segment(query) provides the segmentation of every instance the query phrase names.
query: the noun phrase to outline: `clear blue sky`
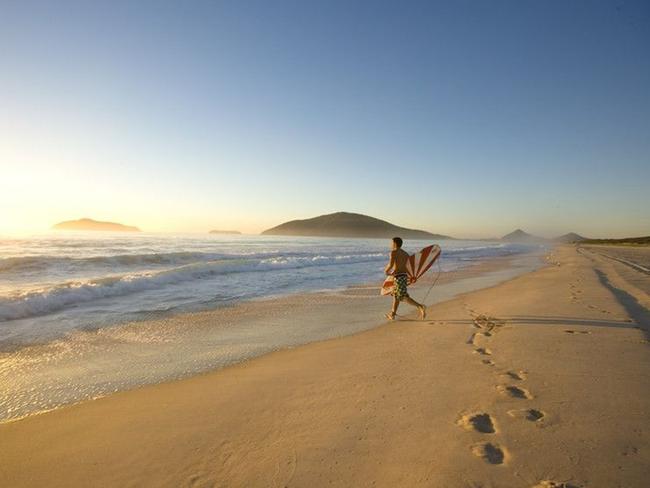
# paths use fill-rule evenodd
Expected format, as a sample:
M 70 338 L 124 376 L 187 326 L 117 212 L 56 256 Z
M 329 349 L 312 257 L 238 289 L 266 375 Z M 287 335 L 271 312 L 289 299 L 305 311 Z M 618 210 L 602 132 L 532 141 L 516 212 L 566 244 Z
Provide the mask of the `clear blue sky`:
M 547 236 L 572 231 L 595 236 L 650 235 L 650 2 L 642 1 L 377 2 L 233 1 L 30 2 L 3 1 L 0 22 L 0 231 L 45 229 L 56 221 L 86 216 L 138 225 L 147 230 L 204 231 L 211 228 L 238 228 L 251 233 L 290 219 L 343 210 L 365 213 L 405 225 L 458 236 L 494 236 L 518 227 Z

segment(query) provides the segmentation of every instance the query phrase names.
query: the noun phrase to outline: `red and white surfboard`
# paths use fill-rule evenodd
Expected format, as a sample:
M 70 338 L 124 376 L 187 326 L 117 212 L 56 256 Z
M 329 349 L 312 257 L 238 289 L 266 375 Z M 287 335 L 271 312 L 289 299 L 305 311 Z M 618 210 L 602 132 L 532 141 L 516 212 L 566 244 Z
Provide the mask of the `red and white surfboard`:
M 433 264 L 437 260 L 441 253 L 441 248 L 437 245 L 432 245 L 424 248 L 420 251 L 410 256 L 407 262 L 408 285 L 415 283 Z M 394 286 L 394 276 L 388 276 L 384 282 L 381 289 L 381 295 L 388 295 L 392 294 Z

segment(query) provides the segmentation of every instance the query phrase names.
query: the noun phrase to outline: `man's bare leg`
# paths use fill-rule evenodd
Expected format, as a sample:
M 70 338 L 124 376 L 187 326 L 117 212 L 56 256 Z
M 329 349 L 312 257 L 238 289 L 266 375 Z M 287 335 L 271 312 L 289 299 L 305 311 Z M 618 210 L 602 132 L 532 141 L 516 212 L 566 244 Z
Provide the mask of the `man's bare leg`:
M 419 310 L 421 319 L 424 320 L 426 317 L 426 307 L 418 302 L 414 300 L 409 296 L 408 296 L 404 298 L 404 300 L 411 305 L 417 307 Z
M 386 316 L 389 320 L 394 320 L 399 306 L 400 301 L 396 299 L 398 298 L 393 297 L 393 303 L 392 307 L 391 312 L 387 313 Z

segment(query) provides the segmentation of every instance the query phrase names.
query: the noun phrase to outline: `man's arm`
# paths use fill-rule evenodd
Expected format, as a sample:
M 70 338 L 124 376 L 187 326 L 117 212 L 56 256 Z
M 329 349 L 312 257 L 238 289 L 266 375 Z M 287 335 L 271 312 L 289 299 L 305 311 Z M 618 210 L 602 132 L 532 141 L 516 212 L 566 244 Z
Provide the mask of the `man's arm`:
M 385 271 L 386 276 L 391 274 L 390 270 L 395 266 L 395 261 L 396 251 L 391 251 L 390 256 L 390 260 L 384 271 Z

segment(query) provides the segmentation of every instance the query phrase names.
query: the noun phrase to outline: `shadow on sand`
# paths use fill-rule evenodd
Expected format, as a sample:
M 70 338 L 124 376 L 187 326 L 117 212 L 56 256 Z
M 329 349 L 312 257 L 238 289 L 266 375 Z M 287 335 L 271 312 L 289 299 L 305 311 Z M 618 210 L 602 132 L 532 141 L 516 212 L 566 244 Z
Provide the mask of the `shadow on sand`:
M 627 304 L 622 301 L 620 297 L 621 303 L 636 322 L 594 319 L 574 317 L 554 316 L 504 316 L 499 318 L 506 322 L 506 325 L 534 325 L 567 326 L 601 327 L 618 328 L 634 328 L 643 330 L 648 340 L 650 340 L 650 330 L 647 325 L 650 318 L 650 313 L 633 298 L 626 293 L 621 292 L 634 301 Z M 412 319 L 403 319 L 403 321 L 411 322 L 430 325 L 438 325 L 439 323 L 433 315 L 432 317 L 424 321 Z M 472 325 L 474 321 L 466 319 L 448 320 L 441 321 L 446 324 L 461 325 Z
M 538 316 L 506 316 L 501 318 L 506 322 L 506 325 L 534 325 L 567 326 L 601 327 L 620 328 L 631 328 L 640 329 L 644 332 L 646 339 L 650 341 L 650 329 L 648 326 L 650 318 L 650 313 L 633 298 L 626 293 L 622 292 L 625 296 L 621 302 L 628 312 L 636 322 L 589 319 L 573 317 L 551 316 L 540 317 Z M 474 321 L 465 319 L 437 321 L 434 316 L 424 321 L 412 319 L 403 319 L 399 321 L 418 323 L 424 325 L 438 325 L 442 323 L 446 324 L 461 325 L 472 325 Z M 627 300 L 631 298 L 631 302 L 623 302 L 623 300 Z
M 624 291 L 612 285 L 605 273 L 597 269 L 595 271 L 599 280 L 617 299 L 636 323 L 644 332 L 647 338 L 650 339 L 650 312 L 642 305 L 638 301 L 635 297 Z
M 627 328 L 636 328 L 636 324 L 632 322 L 592 319 L 574 317 L 552 316 L 504 316 L 500 318 L 508 324 L 552 325 L 565 326 L 569 325 L 578 326 L 606 327 Z M 445 320 L 444 322 L 448 324 L 465 325 L 470 325 L 474 322 L 466 320 Z M 434 317 L 430 319 L 433 321 Z

